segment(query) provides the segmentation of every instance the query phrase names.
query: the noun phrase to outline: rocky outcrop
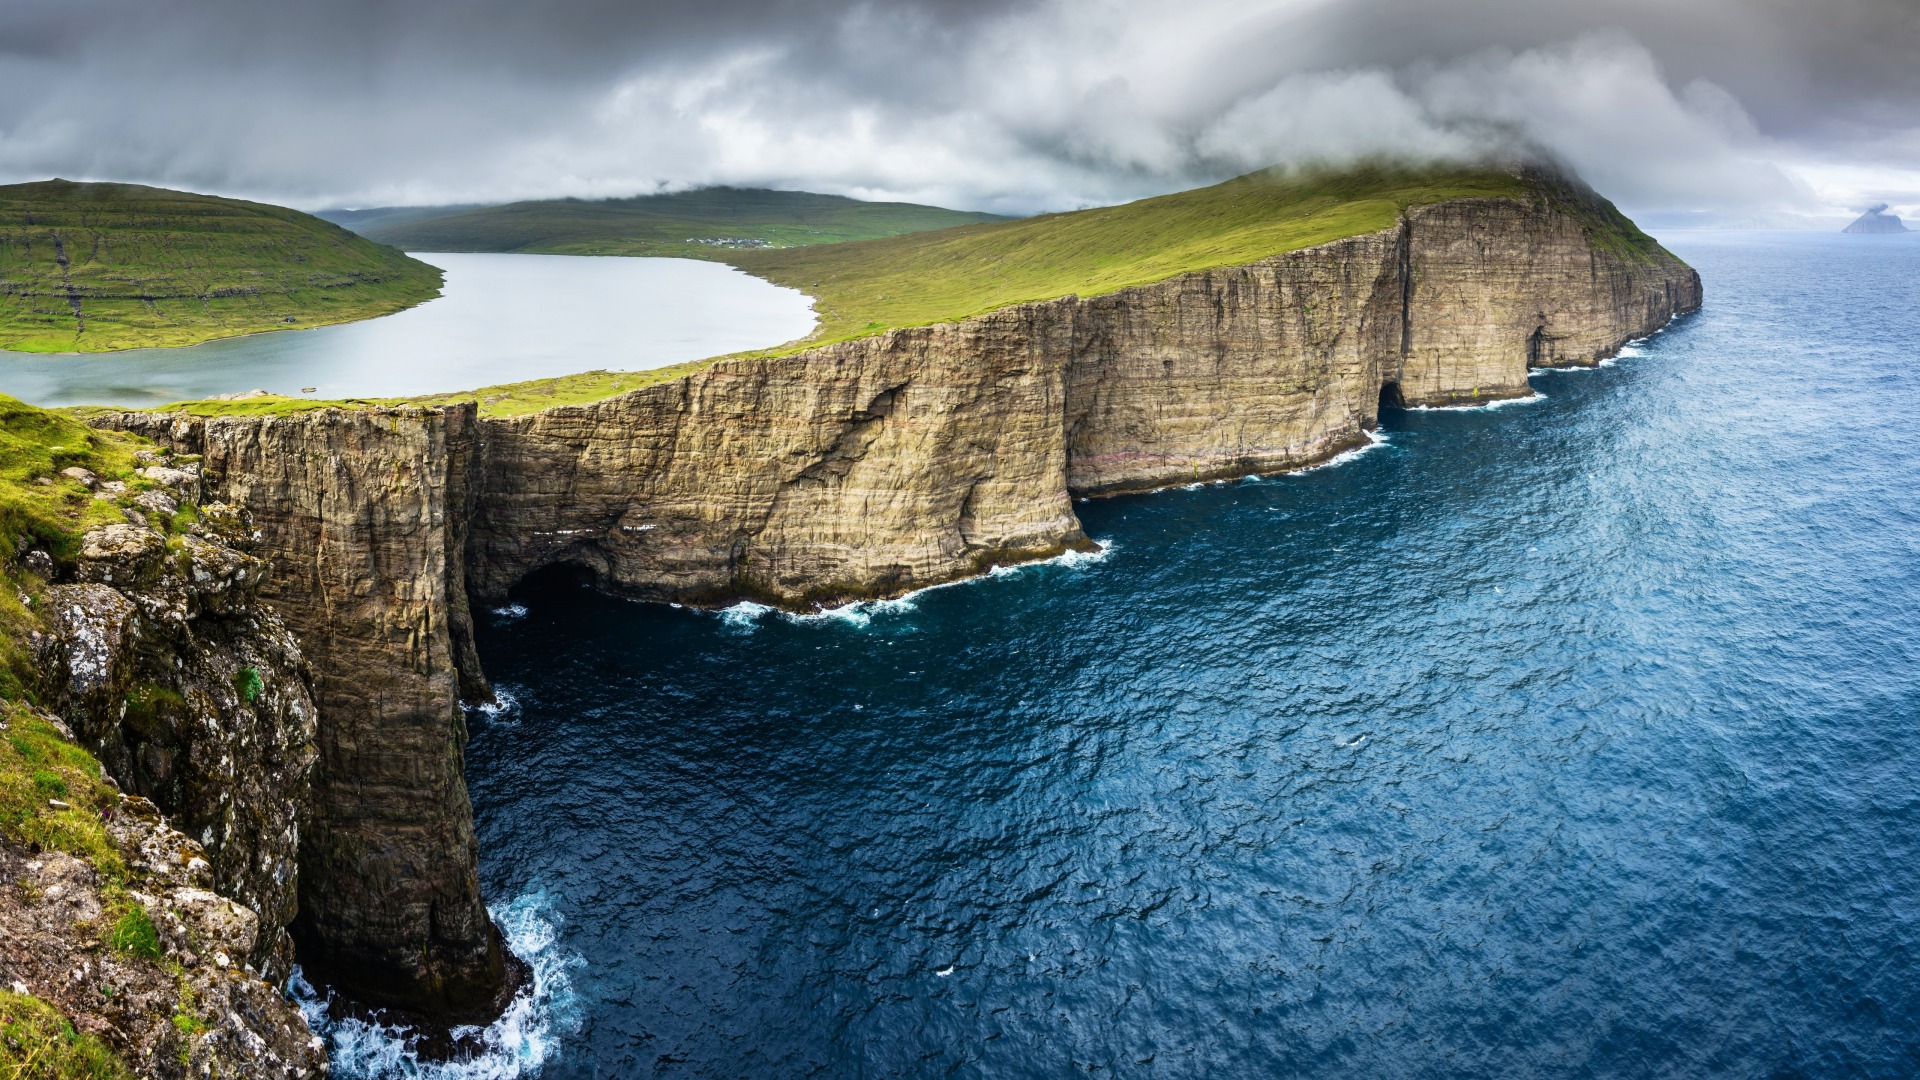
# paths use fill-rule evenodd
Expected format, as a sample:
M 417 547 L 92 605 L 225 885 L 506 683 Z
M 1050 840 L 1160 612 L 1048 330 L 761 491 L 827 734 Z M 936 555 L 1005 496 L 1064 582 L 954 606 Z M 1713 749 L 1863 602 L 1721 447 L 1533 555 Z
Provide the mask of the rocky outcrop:
M 245 513 L 273 570 L 263 593 L 284 614 L 313 669 L 313 695 L 321 716 L 310 822 L 300 847 L 300 913 L 294 928 L 308 972 L 360 998 L 445 1018 L 484 1015 L 507 985 L 504 953 L 478 890 L 476 849 L 463 771 L 465 729 L 460 704 L 463 668 L 476 695 L 486 693 L 473 652 L 463 576 L 467 480 L 474 444 L 472 407 L 359 411 L 319 410 L 283 416 L 208 419 L 147 414 L 124 417 L 121 423 L 201 456 L 208 488 Z
M 580 568 L 609 590 L 640 598 L 714 604 L 747 598 L 794 606 L 895 593 L 1088 544 L 1071 498 L 1310 465 L 1362 440 L 1383 404 L 1451 404 L 1525 395 L 1530 367 L 1594 362 L 1701 302 L 1698 275 L 1650 243 L 1624 243 L 1587 193 L 1543 188 L 1540 198 L 1466 200 L 1410 210 L 1393 229 L 1100 297 L 1019 305 L 955 323 L 900 330 L 778 358 L 733 359 L 612 399 L 519 417 L 476 420 L 472 406 L 315 411 L 228 419 L 134 413 L 100 419 L 204 456 L 209 493 L 249 514 L 274 572 L 268 590 L 309 656 L 321 719 L 314 819 L 301 850 L 302 947 L 335 982 L 368 999 L 442 1012 L 473 1008 L 502 984 L 505 969 L 475 886 L 472 825 L 461 775 L 463 732 L 457 700 L 486 694 L 472 646 L 466 598 L 494 602 L 529 573 L 558 564 Z
M 286 928 L 297 912 L 296 863 L 318 722 L 298 644 L 273 608 L 258 601 L 267 567 L 209 535 L 164 535 L 154 528 L 127 524 L 98 527 L 86 533 L 69 580 L 44 589 L 39 606 L 43 628 L 33 636 L 44 679 L 42 699 L 75 731 L 77 737 L 128 790 L 154 801 L 207 852 L 213 886 L 256 912 L 258 937 L 235 957 L 274 982 L 285 978 L 294 958 Z
M 123 509 L 127 522 L 89 528 L 58 561 L 30 537 L 17 538 L 0 578 L 30 616 L 21 632 L 37 667 L 36 706 L 0 700 L 0 777 L 7 803 L 0 853 L 0 989 L 39 998 L 86 1034 L 94 1035 L 142 1076 L 313 1077 L 326 1071 L 321 1045 L 280 989 L 293 964 L 293 945 L 286 928 L 298 909 L 296 870 L 317 722 L 299 646 L 276 612 L 259 599 L 268 568 L 228 542 L 246 542 L 241 516 L 225 507 L 197 507 L 198 466 L 142 452 L 151 462 L 135 489 L 72 468 L 62 475 Z M 22 800 L 19 780 L 30 773 L 35 796 Z
M 150 800 L 127 796 L 108 825 L 108 835 L 127 866 L 126 899 L 138 904 L 153 928 L 152 955 L 101 946 L 100 932 L 124 901 L 113 896 L 98 866 L 62 851 L 33 851 L 0 835 L 0 944 L 0 987 L 34 995 L 54 1005 L 81 1032 L 99 1037 L 141 1077 L 217 1077 L 301 1080 L 326 1074 L 324 1047 L 276 984 L 247 969 L 244 960 L 262 934 L 259 912 L 220 893 L 206 851 L 191 838 L 171 828 Z

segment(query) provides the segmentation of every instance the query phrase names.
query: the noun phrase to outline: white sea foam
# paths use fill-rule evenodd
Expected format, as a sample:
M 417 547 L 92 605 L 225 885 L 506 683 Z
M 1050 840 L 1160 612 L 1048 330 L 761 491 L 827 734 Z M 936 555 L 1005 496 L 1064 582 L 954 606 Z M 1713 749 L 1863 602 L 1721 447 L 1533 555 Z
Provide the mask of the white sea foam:
M 804 613 L 781 611 L 767 605 L 743 601 L 718 611 L 718 615 L 727 625 L 751 630 L 764 618 L 770 615 L 795 624 L 815 625 L 839 622 L 862 628 L 869 626 L 875 616 L 916 611 L 918 598 L 936 590 L 959 587 L 988 578 L 996 578 L 1048 566 L 1057 566 L 1075 569 L 1103 562 L 1115 548 L 1111 541 L 1095 541 L 1096 551 L 1070 550 L 1052 558 L 992 568 L 982 575 L 928 586 L 894 598 L 866 601 L 857 601 Z
M 1514 406 L 1533 404 L 1545 399 L 1546 395 L 1536 392 L 1524 397 L 1506 398 L 1470 405 L 1422 405 L 1408 407 L 1407 411 L 1423 412 L 1434 411 L 1448 412 L 1501 409 Z
M 719 616 L 724 624 L 737 629 L 750 630 L 754 629 L 762 616 L 774 610 L 770 606 L 749 601 L 742 601 L 718 611 Z
M 1368 440 L 1367 445 L 1356 447 L 1342 452 L 1324 461 L 1289 472 L 1283 475 L 1297 476 L 1333 467 L 1355 459 L 1373 449 L 1389 443 L 1389 436 L 1384 432 L 1377 429 L 1365 432 Z
M 466 1060 L 445 1062 L 420 1061 L 414 1048 L 417 1038 L 408 1028 L 356 1019 L 331 1020 L 332 994 L 323 999 L 296 969 L 289 987 L 309 1025 L 327 1041 L 334 1076 L 359 1080 L 505 1080 L 534 1076 L 559 1053 L 563 1038 L 579 1030 L 582 1014 L 572 983 L 571 971 L 585 962 L 561 950 L 550 896 L 536 889 L 493 913 L 511 951 L 531 967 L 531 979 L 499 1019 L 484 1028 L 454 1028 L 456 1039 L 478 1048 Z
M 528 614 L 528 610 L 523 604 L 511 603 L 491 610 L 495 617 L 505 620 L 516 620 L 524 617 Z
M 469 711 L 477 712 L 493 721 L 508 719 L 518 716 L 519 703 L 515 694 L 507 688 L 497 685 L 493 687 L 494 701 L 472 707 Z
M 1614 366 L 1622 359 L 1633 359 L 1648 355 L 1649 351 L 1646 347 L 1652 336 L 1665 332 L 1674 320 L 1670 319 L 1668 324 L 1661 327 L 1648 336 L 1629 340 L 1613 355 L 1603 358 L 1590 365 L 1578 365 L 1529 369 L 1529 375 L 1585 373 Z

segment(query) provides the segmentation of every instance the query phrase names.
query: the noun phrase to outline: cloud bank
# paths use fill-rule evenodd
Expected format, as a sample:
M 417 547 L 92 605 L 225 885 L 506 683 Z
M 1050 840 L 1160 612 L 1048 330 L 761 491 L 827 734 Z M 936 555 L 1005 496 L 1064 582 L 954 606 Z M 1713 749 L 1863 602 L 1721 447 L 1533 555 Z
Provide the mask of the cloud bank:
M 570 0 L 532 6 L 496 0 L 263 4 L 233 0 L 15 0 L 0 12 L 0 179 L 125 179 L 312 206 L 487 201 L 557 195 L 601 196 L 716 183 L 803 188 L 1021 213 L 1105 203 L 1221 179 L 1253 168 L 1387 155 L 1464 161 L 1529 143 L 1547 148 L 1632 212 L 1835 213 L 1881 200 L 1912 213 L 1920 196 L 1920 15 L 1907 0 L 1830 0 L 1816 8 L 1773 0 L 1702 0 L 1684 5 L 1600 0 L 1579 7 L 1487 0 L 1030 0 L 872 3 L 801 0 L 670 5 Z

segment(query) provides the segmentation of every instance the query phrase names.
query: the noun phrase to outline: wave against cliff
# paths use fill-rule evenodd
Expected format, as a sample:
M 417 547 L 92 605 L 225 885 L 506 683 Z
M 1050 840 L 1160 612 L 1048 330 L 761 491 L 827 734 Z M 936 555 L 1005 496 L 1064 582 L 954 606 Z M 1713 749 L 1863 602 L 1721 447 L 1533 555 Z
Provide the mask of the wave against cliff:
M 1088 298 L 1067 296 L 772 356 L 731 358 L 613 398 L 520 416 L 483 417 L 475 404 L 282 411 L 275 415 L 111 414 L 95 418 L 202 456 L 207 490 L 251 515 L 272 570 L 270 593 L 310 662 L 320 723 L 311 826 L 302 833 L 297 934 L 304 958 L 353 993 L 453 1018 L 499 1009 L 511 968 L 479 896 L 471 816 L 461 771 L 465 729 L 459 704 L 490 697 L 472 645 L 470 602 L 497 607 L 527 575 L 559 568 L 625 597 L 716 607 L 747 601 L 797 612 L 886 598 L 1007 566 L 1094 549 L 1072 508 L 1076 498 L 1305 468 L 1368 444 L 1381 407 L 1482 404 L 1530 396 L 1529 370 L 1593 364 L 1700 304 L 1700 278 L 1576 183 L 1535 175 L 1516 192 L 1404 207 L 1384 228 Z

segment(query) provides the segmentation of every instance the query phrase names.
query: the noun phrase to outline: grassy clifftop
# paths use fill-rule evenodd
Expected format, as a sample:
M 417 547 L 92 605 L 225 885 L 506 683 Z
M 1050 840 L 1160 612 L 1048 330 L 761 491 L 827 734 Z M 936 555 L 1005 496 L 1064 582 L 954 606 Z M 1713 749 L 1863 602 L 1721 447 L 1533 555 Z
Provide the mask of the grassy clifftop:
M 738 251 L 846 242 L 1001 220 L 995 216 L 906 203 L 879 203 L 811 193 L 721 187 L 633 198 L 589 201 L 574 199 L 532 201 L 439 214 L 425 207 L 333 212 L 327 215 L 377 241 L 416 251 L 502 252 L 690 257 L 729 261 Z
M 814 335 L 756 355 L 780 355 L 894 329 L 955 320 L 1014 304 L 1072 295 L 1095 296 L 1196 271 L 1250 263 L 1277 254 L 1392 227 L 1407 208 L 1466 198 L 1514 198 L 1566 213 L 1578 220 L 1594 246 L 1636 260 L 1666 256 L 1659 246 L 1608 202 L 1578 182 L 1546 171 L 1505 169 L 1417 169 L 1371 166 L 1337 171 L 1256 173 L 1213 186 L 1115 206 L 862 241 L 770 250 L 721 250 L 717 256 L 745 271 L 814 296 L 821 321 Z M 556 405 L 584 403 L 682 376 L 705 361 L 654 371 L 623 373 L 599 371 L 411 399 L 418 405 L 477 399 L 484 415 L 526 414 Z M 249 401 L 189 403 L 186 407 L 207 414 L 282 412 L 328 404 L 397 404 L 395 400 L 326 403 L 274 397 Z
M 0 349 L 44 352 L 93 352 L 152 346 L 180 346 L 225 336 L 355 320 L 396 312 L 438 295 L 440 270 L 304 213 L 268 205 L 132 185 L 53 181 L 0 187 Z
M 931 233 L 825 247 L 731 253 L 727 261 L 760 277 L 816 296 L 821 322 L 815 335 L 794 347 L 805 347 L 906 327 L 958 319 L 1006 306 L 1070 295 L 1093 296 L 1160 281 L 1182 273 L 1249 263 L 1277 254 L 1391 227 L 1406 208 L 1464 198 L 1501 197 L 1547 202 L 1579 216 L 1598 242 L 1622 248 L 1654 244 L 1605 201 L 1578 184 L 1548 175 L 1493 169 L 1413 169 L 1371 166 L 1338 171 L 1260 172 L 1213 186 L 1114 206 Z

